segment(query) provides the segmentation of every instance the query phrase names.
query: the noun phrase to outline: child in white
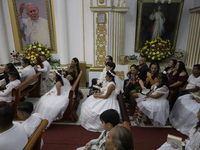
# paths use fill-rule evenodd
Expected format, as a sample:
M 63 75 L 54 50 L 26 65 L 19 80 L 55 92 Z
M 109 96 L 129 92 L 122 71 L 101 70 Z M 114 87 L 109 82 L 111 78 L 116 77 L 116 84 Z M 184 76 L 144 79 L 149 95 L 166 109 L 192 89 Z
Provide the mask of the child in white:
M 197 116 L 198 120 L 199 120 L 197 124 L 195 122 L 195 126 L 190 130 L 189 138 L 187 139 L 183 142 L 185 145 L 185 150 L 200 150 L 200 108 L 198 112 L 197 111 Z M 171 145 L 166 142 L 167 143 L 165 143 L 158 149 L 156 150 L 182 150 L 182 148 L 176 149 L 171 146 Z
M 75 150 L 86 150 L 84 149 L 89 150 L 89 149 L 92 150 L 105 150 L 105 143 L 106 137 L 107 137 L 110 130 L 120 122 L 119 115 L 117 111 L 113 109 L 109 109 L 105 111 L 100 115 L 100 119 L 102 123 L 102 126 L 104 130 L 101 134 L 98 139 L 94 139 L 90 141 L 83 147 L 78 148 Z

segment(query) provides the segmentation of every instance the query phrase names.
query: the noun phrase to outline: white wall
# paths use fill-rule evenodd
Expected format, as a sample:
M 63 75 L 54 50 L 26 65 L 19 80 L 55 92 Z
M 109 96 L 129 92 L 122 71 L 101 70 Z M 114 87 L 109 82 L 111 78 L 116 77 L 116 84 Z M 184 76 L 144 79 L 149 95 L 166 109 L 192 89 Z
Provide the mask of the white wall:
M 200 6 L 200 0 L 194 0 L 194 7 L 196 7 Z

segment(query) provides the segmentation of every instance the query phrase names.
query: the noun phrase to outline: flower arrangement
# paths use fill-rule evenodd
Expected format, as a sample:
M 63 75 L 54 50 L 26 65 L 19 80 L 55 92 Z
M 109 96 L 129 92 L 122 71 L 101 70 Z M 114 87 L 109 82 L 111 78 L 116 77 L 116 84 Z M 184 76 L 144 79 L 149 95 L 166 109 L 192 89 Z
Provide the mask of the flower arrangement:
M 127 58 L 128 61 L 134 60 L 137 61 L 138 60 L 138 56 L 134 55 L 129 55 Z
M 16 65 L 20 65 L 21 63 L 22 56 L 18 51 L 17 53 L 13 50 L 10 54 L 12 61 L 13 64 Z
M 175 57 L 179 59 L 180 59 L 186 56 L 184 55 L 186 54 L 183 50 L 179 49 L 175 51 L 174 56 Z
M 146 41 L 145 45 L 142 49 L 140 55 L 143 57 L 147 58 L 147 60 L 152 61 L 161 61 L 166 58 L 169 57 L 169 56 L 174 54 L 174 49 L 171 44 L 170 40 L 166 40 L 166 41 L 163 40 L 159 37 L 153 41 L 149 42 L 150 41 Z
M 50 51 L 44 46 L 42 44 L 38 43 L 34 43 L 28 46 L 24 49 L 22 50 L 23 56 L 23 58 L 26 58 L 30 60 L 31 65 L 34 65 L 34 59 L 41 54 L 45 54 L 48 62 L 49 60 L 50 62 L 51 58 Z

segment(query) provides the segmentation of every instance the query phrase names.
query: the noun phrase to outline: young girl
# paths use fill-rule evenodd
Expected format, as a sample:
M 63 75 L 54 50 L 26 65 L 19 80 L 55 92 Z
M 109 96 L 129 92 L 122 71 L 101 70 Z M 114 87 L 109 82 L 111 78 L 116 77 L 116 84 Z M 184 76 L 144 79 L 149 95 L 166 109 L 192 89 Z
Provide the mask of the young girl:
M 119 106 L 117 99 L 117 96 L 122 88 L 121 80 L 116 76 L 114 71 L 107 71 L 106 75 L 106 79 L 108 83 L 107 85 L 107 89 L 105 92 L 99 93 L 95 93 L 86 99 L 86 101 L 82 104 L 81 109 L 80 117 L 79 120 L 82 126 L 86 129 L 90 131 L 99 132 L 103 131 L 103 129 L 101 125 L 101 123 L 98 119 L 101 113 L 106 110 L 111 108 L 117 110 L 120 115 L 120 111 Z M 116 81 L 116 85 L 115 83 Z
M 198 123 L 195 123 L 194 127 L 190 130 L 189 134 L 189 138 L 182 142 L 185 144 L 185 150 L 200 150 L 200 108 L 199 111 L 197 113 Z M 157 150 L 166 150 L 164 149 L 171 150 L 180 150 L 178 149 L 182 150 L 182 148 L 176 149 L 171 146 L 171 145 L 166 142 L 167 143 L 165 143 Z
M 105 143 L 105 139 L 107 136 L 110 130 L 118 124 L 119 124 L 120 120 L 119 115 L 117 111 L 113 109 L 109 109 L 105 111 L 100 115 L 100 119 L 102 123 L 102 126 L 104 130 L 101 134 L 98 139 L 94 139 L 88 142 L 85 146 L 86 147 L 82 147 L 76 149 L 78 150 L 90 149 L 93 150 L 105 150 L 105 146 L 104 148 Z
M 76 73 L 76 69 L 75 65 L 70 65 L 70 73 L 67 77 L 67 79 L 62 76 L 61 73 L 62 72 L 55 71 L 53 75 L 53 79 L 56 80 L 56 84 L 55 85 L 50 91 L 40 98 L 39 102 L 37 103 L 35 111 L 36 113 L 40 113 L 43 119 L 47 119 L 49 121 L 47 127 L 49 127 L 52 122 L 52 121 L 61 119 L 67 107 L 69 102 L 68 99 L 69 92 L 73 83 L 75 80 L 75 75 L 73 75 L 74 69 Z M 73 82 L 70 82 L 71 81 Z
M 158 82 L 154 85 L 151 87 L 151 91 L 149 94 L 145 95 L 140 94 L 139 96 L 140 97 L 136 99 L 137 105 L 137 110 L 134 116 L 138 117 L 137 118 L 133 125 L 137 126 L 141 124 L 142 115 L 144 114 L 148 116 L 151 120 L 152 118 L 152 124 L 155 126 L 164 126 L 169 115 L 169 104 L 167 99 L 166 99 L 169 93 L 168 84 L 168 80 L 166 75 L 162 73 L 159 73 L 158 78 Z
M 12 101 L 13 99 L 14 101 L 14 97 L 12 97 L 12 89 L 19 85 L 21 83 L 19 73 L 17 72 L 9 72 L 8 74 L 9 78 L 9 82 L 10 80 L 9 84 L 6 85 L 6 89 L 2 91 L 0 91 L 0 102 L 8 102 L 8 103 Z

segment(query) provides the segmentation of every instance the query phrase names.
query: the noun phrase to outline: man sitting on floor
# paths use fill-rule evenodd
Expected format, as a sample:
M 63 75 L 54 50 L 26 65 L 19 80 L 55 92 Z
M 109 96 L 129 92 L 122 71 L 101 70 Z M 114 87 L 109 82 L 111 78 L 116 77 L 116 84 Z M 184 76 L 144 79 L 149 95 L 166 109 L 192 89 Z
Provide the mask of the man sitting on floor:
M 3 150 L 21 150 L 24 148 L 28 141 L 28 139 L 26 135 L 25 131 L 23 127 L 20 123 L 16 122 L 14 123 L 12 122 L 14 117 L 14 112 L 13 107 L 7 104 L 0 104 L 0 149 Z

